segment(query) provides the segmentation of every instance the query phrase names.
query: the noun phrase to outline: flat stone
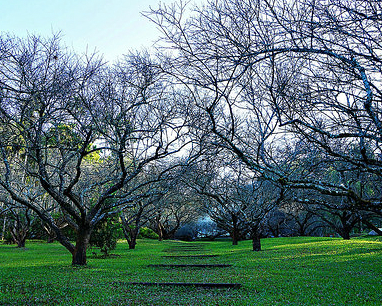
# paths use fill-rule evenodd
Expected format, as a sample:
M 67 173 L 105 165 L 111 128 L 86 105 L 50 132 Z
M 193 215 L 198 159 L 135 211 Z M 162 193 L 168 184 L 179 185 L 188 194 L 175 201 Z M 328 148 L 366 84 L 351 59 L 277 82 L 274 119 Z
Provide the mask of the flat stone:
M 164 250 L 164 252 L 174 253 L 179 252 L 201 252 L 205 250 L 195 249 L 184 249 L 180 250 L 180 249 L 175 250 L 171 249 L 172 250 Z
M 233 265 L 229 264 L 151 264 L 147 266 L 150 267 L 166 267 L 170 268 L 175 267 L 193 267 L 204 268 L 223 267 L 230 267 Z
M 132 282 L 130 283 L 124 283 L 127 285 L 134 285 L 155 286 L 190 286 L 194 287 L 211 288 L 239 288 L 243 285 L 239 283 L 175 283 L 155 282 Z
M 164 258 L 203 258 L 218 257 L 219 255 L 212 254 L 210 255 L 167 255 L 161 256 Z

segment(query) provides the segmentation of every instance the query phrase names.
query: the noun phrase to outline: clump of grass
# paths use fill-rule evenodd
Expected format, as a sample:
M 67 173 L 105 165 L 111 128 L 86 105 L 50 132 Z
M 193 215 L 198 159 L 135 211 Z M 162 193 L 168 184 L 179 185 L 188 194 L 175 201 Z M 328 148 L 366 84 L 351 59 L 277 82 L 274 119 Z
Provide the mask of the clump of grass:
M 28 241 L 25 251 L 8 245 L 0 245 L 0 305 L 7 305 L 194 305 L 380 305 L 382 298 L 382 239 L 378 237 L 361 237 L 346 241 L 334 238 L 319 238 L 297 237 L 266 239 L 262 240 L 263 252 L 251 252 L 251 241 L 240 242 L 238 246 L 232 246 L 229 241 L 203 242 L 191 242 L 186 245 L 197 245 L 199 250 L 195 250 L 196 255 L 204 252 L 220 256 L 208 258 L 192 258 L 183 257 L 173 258 L 161 257 L 169 254 L 163 251 L 173 247 L 172 255 L 185 253 L 180 250 L 178 254 L 175 249 L 178 242 L 169 241 L 161 242 L 150 240 L 140 240 L 136 250 L 129 250 L 127 243 L 120 241 L 114 253 L 118 256 L 103 259 L 93 258 L 89 251 L 88 267 L 72 267 L 70 255 L 60 244 L 32 243 Z M 183 282 L 240 283 L 244 286 L 239 289 L 211 289 L 172 287 L 147 287 L 136 285 L 128 285 L 129 282 Z M 187 268 L 165 269 L 154 269 L 146 266 L 150 264 L 187 264 L 232 264 L 233 267 L 226 269 L 195 269 Z

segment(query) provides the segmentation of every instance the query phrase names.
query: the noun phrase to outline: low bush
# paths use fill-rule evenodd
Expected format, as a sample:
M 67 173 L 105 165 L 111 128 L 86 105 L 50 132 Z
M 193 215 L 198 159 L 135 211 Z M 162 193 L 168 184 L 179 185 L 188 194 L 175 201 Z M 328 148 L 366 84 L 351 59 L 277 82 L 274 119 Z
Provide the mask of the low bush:
M 151 239 L 158 239 L 159 237 L 160 236 L 151 229 L 146 227 L 142 227 L 140 230 L 138 237 L 140 239 L 144 238 Z
M 90 247 L 98 247 L 104 256 L 108 256 L 110 251 L 115 249 L 117 244 L 117 240 L 121 238 L 123 234 L 122 225 L 117 221 L 110 218 L 98 225 L 96 229 L 92 233 L 90 241 Z

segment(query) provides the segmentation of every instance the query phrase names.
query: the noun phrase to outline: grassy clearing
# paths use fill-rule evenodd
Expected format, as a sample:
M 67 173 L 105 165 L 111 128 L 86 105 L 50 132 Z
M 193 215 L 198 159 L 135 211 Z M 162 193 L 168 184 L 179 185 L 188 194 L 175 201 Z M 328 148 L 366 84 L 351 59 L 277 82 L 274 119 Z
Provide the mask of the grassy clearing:
M 238 246 L 232 246 L 229 241 L 180 243 L 171 241 L 161 242 L 150 240 L 139 240 L 136 250 L 128 250 L 127 243 L 120 242 L 114 253 L 121 256 L 104 259 L 94 258 L 89 251 L 89 263 L 87 267 L 71 267 L 71 257 L 64 248 L 58 244 L 48 244 L 40 242 L 28 242 L 25 250 L 18 249 L 13 246 L 0 245 L 0 305 L 381 305 L 382 297 L 382 238 L 356 238 L 349 241 L 332 238 L 307 238 L 275 238 L 262 240 L 264 252 L 250 252 L 251 241 L 240 242 Z M 158 287 L 148 287 L 126 284 L 130 282 L 238 282 L 244 285 L 239 289 L 214 289 Z M 147 267 L 148 264 L 174 264 L 190 263 L 233 264 L 232 268 L 161 268 Z M 170 255 L 220 254 L 220 257 L 204 258 L 165 258 L 161 256 Z M 177 245 L 199 245 L 192 251 L 165 252 L 169 249 L 175 250 Z

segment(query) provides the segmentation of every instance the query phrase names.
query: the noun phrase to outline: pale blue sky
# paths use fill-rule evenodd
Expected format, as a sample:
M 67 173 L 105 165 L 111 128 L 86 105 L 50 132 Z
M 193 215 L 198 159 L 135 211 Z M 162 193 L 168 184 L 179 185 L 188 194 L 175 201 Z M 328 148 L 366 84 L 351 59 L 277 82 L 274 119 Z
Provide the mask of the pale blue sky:
M 167 4 L 173 3 L 175 0 L 0 0 L 0 33 L 8 32 L 18 36 L 25 37 L 27 33 L 48 36 L 54 32 L 61 31 L 63 36 L 63 42 L 69 47 L 80 53 L 85 52 L 87 45 L 90 52 L 96 48 L 108 61 L 113 61 L 119 56 L 131 49 L 139 49 L 144 46 L 149 47 L 159 34 L 154 25 L 141 15 L 140 12 L 146 10 L 151 6 L 157 9 L 159 2 Z

